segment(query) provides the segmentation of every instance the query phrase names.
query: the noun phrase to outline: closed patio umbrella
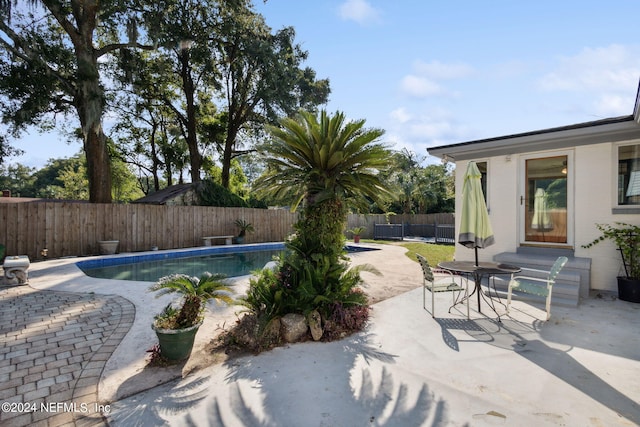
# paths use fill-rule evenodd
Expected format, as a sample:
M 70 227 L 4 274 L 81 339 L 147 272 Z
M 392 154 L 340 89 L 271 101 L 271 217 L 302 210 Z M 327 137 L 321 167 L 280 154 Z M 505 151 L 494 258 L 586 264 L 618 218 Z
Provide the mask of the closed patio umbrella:
M 462 199 L 461 219 L 458 240 L 458 242 L 466 247 L 475 249 L 475 265 L 478 266 L 478 254 L 477 249 L 487 247 L 495 242 L 491 225 L 481 185 L 481 174 L 475 162 L 471 161 L 468 165 L 464 178 L 461 201 Z

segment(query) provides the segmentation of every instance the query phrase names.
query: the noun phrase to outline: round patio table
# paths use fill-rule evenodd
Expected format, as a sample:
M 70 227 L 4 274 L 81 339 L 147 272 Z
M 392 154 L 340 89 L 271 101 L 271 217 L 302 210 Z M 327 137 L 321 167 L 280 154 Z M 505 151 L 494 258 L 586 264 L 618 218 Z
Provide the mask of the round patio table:
M 439 263 L 438 267 L 452 272 L 458 274 L 469 275 L 473 276 L 475 286 L 473 291 L 469 296 L 473 295 L 474 292 L 477 293 L 478 310 L 481 314 L 481 306 L 480 299 L 484 294 L 481 289 L 481 284 L 484 277 L 490 278 L 496 275 L 514 274 L 520 272 L 521 268 L 514 265 L 490 262 L 481 262 L 477 264 L 472 261 L 449 261 Z M 488 300 L 487 302 L 496 314 L 500 321 L 500 317 L 495 308 L 492 300 L 489 304 Z M 491 300 L 491 295 L 489 292 L 489 297 Z

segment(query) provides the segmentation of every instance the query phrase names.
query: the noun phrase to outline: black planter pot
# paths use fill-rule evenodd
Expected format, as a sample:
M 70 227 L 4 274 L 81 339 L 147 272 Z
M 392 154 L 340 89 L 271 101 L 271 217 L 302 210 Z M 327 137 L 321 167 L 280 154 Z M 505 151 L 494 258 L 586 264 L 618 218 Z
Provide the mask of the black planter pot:
M 625 301 L 637 303 L 640 303 L 640 280 L 624 277 L 618 276 L 618 298 Z

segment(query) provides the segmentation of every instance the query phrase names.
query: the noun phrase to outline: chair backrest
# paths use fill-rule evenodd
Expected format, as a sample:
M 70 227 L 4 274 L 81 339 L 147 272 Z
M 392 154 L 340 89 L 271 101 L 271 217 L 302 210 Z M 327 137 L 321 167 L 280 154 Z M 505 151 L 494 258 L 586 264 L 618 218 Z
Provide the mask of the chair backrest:
M 550 271 L 549 278 L 550 281 L 555 281 L 555 279 L 568 260 L 568 258 L 563 256 L 561 256 L 556 260 L 552 267 Z
M 428 262 L 424 257 L 419 254 L 416 254 L 418 260 L 422 268 L 423 272 L 424 279 L 429 282 L 433 282 L 434 280 L 433 272 L 432 272 Z

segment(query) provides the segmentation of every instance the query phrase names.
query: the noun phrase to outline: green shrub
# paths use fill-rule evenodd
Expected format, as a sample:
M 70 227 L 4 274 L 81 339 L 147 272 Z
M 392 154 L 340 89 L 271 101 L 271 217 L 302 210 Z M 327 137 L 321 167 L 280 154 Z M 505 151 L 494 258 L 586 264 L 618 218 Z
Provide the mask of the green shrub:
M 289 313 L 298 313 L 307 316 L 312 310 L 317 310 L 325 320 L 331 318 L 335 309 L 354 306 L 366 306 L 368 302 L 367 296 L 357 287 L 362 283 L 360 271 L 378 272 L 371 267 L 363 265 L 349 268 L 347 262 L 332 263 L 330 256 L 314 253 L 307 257 L 298 252 L 290 250 L 280 258 L 276 270 L 264 269 L 251 279 L 247 296 L 241 299 L 243 305 L 247 307 L 253 315 L 260 319 L 260 324 L 266 324 L 272 320 Z
M 234 207 L 243 207 L 265 209 L 269 208 L 263 200 L 257 198 L 253 195 L 250 195 L 246 201 L 242 196 L 241 196 L 222 186 L 211 179 L 206 179 L 197 184 L 197 193 L 200 205 L 205 206 Z

